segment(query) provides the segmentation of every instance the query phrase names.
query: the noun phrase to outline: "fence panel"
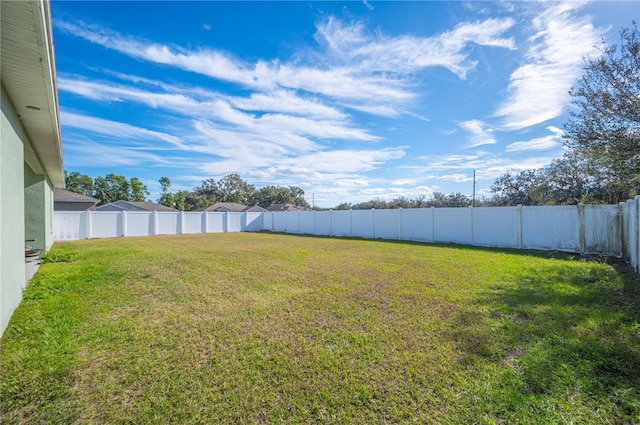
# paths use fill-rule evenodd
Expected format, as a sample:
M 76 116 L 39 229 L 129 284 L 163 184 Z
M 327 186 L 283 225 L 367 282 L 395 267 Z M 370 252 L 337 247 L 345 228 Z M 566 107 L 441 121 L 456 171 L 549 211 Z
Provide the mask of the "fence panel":
M 157 212 L 157 234 L 179 234 L 181 229 L 180 228 L 180 213 L 174 212 Z
M 588 254 L 602 254 L 622 256 L 622 216 L 618 207 L 614 205 L 584 205 L 583 227 L 584 231 L 584 252 Z
M 374 238 L 374 224 L 372 210 L 352 210 L 352 216 L 351 227 L 352 235 L 356 237 L 369 238 Z M 344 231 L 344 229 L 340 229 L 339 231 Z
M 227 227 L 226 232 L 239 232 L 243 231 L 243 217 L 244 213 L 238 212 L 226 212 L 227 218 Z
M 472 241 L 473 245 L 492 247 L 518 248 L 518 244 L 519 220 L 518 207 L 483 207 L 481 208 L 473 208 L 472 213 L 472 224 L 473 236 Z
M 315 211 L 306 211 L 302 212 L 299 212 L 299 232 L 305 234 L 315 234 Z
M 286 233 L 300 233 L 300 217 L 299 212 L 281 212 L 280 214 L 284 215 L 285 219 Z
M 532 207 L 522 207 L 522 247 L 526 249 L 558 250 L 563 251 L 580 252 L 579 214 L 577 206 L 534 206 Z
M 262 217 L 262 212 L 245 212 L 245 221 L 242 228 L 246 231 L 253 232 L 262 230 L 263 226 Z
M 317 211 L 315 217 L 315 235 L 330 235 L 332 231 L 332 222 L 331 211 Z
M 91 227 L 90 234 L 92 238 L 104 238 L 119 237 L 123 235 L 122 218 L 123 212 L 91 212 L 90 227 Z
M 422 208 L 418 209 L 402 209 L 402 239 L 418 241 L 433 241 L 433 208 Z
M 87 231 L 87 221 L 88 214 L 85 212 L 56 212 L 54 215 L 54 240 L 80 240 L 88 238 Z
M 263 213 L 262 214 L 262 230 L 273 231 L 273 212 L 265 212 Z
M 470 242 L 470 208 L 434 208 L 434 241 L 439 242 L 467 244 Z
M 272 227 L 274 232 L 285 232 L 286 230 L 286 214 L 282 212 L 278 212 L 276 213 L 272 213 L 273 221 L 273 225 Z
M 332 228 L 332 235 L 337 236 L 352 236 L 352 210 L 334 210 L 329 212 L 331 214 Z
M 181 233 L 186 234 L 195 234 L 204 232 L 204 227 L 203 218 L 205 217 L 204 213 L 200 212 L 184 212 L 182 219 L 182 229 Z
M 225 232 L 226 224 L 226 216 L 224 212 L 206 212 L 207 216 L 207 233 L 221 233 Z
M 153 212 L 148 212 L 143 211 L 139 212 L 126 212 L 126 236 L 148 236 L 154 234 Z
M 397 209 L 391 209 L 387 210 L 372 210 L 373 226 L 374 237 L 377 238 L 397 240 L 400 239 L 400 218 L 401 210 Z

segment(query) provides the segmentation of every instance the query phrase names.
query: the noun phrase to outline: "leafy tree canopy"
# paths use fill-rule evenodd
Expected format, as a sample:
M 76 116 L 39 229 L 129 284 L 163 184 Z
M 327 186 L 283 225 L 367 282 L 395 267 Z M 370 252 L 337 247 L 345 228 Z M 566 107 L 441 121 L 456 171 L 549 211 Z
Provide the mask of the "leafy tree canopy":
M 145 201 L 150 192 L 147 190 L 147 186 L 140 181 L 137 177 L 133 177 L 129 180 L 124 176 L 111 173 L 105 176 L 100 176 L 94 179 L 87 175 L 76 172 L 69 173 L 65 170 L 65 185 L 68 190 L 96 198 L 100 200 L 99 205 L 120 200 L 133 201 Z

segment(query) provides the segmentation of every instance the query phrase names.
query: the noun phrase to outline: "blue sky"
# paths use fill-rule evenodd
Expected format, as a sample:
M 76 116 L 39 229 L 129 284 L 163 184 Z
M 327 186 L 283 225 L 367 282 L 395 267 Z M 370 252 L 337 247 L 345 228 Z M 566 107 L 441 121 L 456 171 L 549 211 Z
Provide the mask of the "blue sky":
M 65 168 L 97 177 L 111 172 L 141 179 L 157 200 L 160 176 L 170 177 L 173 191 L 195 188 L 202 180 L 237 173 L 253 185 L 295 185 L 305 189 L 307 201 L 322 207 L 377 198 L 429 196 L 435 192 L 472 194 L 472 175 L 476 169 L 478 196 L 491 196 L 489 188 L 495 179 L 506 172 L 541 167 L 563 154 L 561 133 L 572 104 L 568 91 L 582 74 L 583 56 L 599 54 L 593 45 L 619 42 L 619 29 L 640 16 L 637 2 L 372 2 L 148 2 L 52 1 L 52 13 Z

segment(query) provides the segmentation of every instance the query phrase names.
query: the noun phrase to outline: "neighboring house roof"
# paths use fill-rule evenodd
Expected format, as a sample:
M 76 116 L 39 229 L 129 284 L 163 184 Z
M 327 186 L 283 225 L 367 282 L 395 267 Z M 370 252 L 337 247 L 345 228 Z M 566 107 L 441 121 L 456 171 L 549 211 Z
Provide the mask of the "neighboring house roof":
M 259 206 L 253 206 L 249 207 L 242 204 L 229 202 L 219 202 L 207 207 L 197 209 L 194 211 L 220 212 L 262 212 L 267 211 Z
M 245 212 L 266 212 L 267 210 L 257 205 L 250 207 L 246 207 L 248 208 L 243 211 Z
M 230 202 L 219 202 L 214 204 L 207 207 L 197 209 L 194 211 L 222 212 L 242 212 L 248 207 L 242 204 Z
M 54 201 L 57 202 L 91 202 L 95 203 L 99 202 L 99 199 L 63 189 L 55 188 L 54 191 Z
M 0 74 L 3 88 L 11 100 L 29 137 L 31 144 L 25 144 L 25 160 L 35 173 L 46 175 L 54 187 L 64 187 L 65 183 L 56 85 L 54 57 L 49 2 L 41 1 L 2 1 L 1 24 Z
M 151 202 L 127 201 L 120 200 L 110 203 L 101 205 L 96 208 L 97 211 L 166 211 L 170 211 L 175 212 L 179 210 Z
M 293 204 L 289 203 L 285 203 L 287 204 L 273 204 L 270 206 L 266 207 L 266 211 L 277 212 L 305 211 L 307 210 L 303 207 L 297 206 Z

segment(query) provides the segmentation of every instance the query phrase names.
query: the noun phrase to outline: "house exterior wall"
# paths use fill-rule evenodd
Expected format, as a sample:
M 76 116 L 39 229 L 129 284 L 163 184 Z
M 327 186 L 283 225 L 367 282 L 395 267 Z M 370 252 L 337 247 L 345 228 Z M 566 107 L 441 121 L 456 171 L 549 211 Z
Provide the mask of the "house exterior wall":
M 2 86 L 1 106 L 2 114 L 0 128 L 0 273 L 0 335 L 3 333 L 13 312 L 20 302 L 25 284 L 25 278 L 24 241 L 25 237 L 24 160 L 24 141 L 26 136 L 15 110 Z
M 24 172 L 24 235 L 25 239 L 35 239 L 34 248 L 45 249 L 47 236 L 46 225 L 45 202 L 46 182 L 43 175 L 35 174 L 29 166 L 25 163 Z

